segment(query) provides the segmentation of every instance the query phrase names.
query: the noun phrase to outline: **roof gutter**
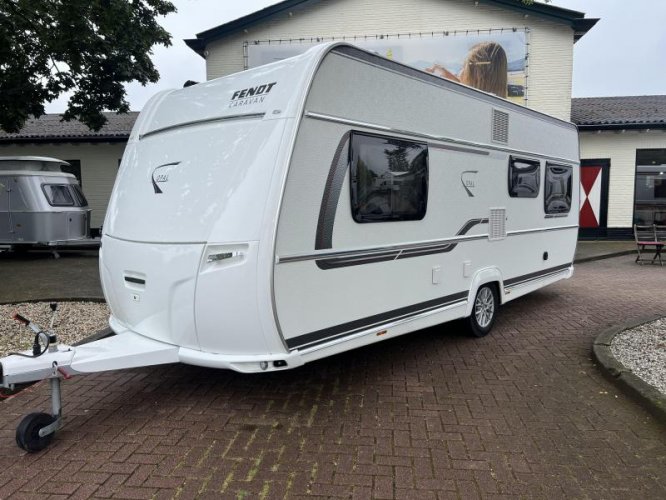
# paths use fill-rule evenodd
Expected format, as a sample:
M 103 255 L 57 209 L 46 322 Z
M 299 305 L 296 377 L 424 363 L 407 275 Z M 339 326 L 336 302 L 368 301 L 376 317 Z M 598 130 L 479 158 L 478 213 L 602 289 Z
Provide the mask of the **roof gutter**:
M 123 135 L 101 136 L 72 136 L 68 137 L 58 136 L 30 136 L 0 137 L 0 144 L 31 143 L 43 143 L 41 144 L 50 143 L 123 143 L 128 141 L 130 134 L 128 133 Z
M 666 129 L 666 123 L 662 122 L 658 122 L 656 123 L 621 123 L 599 124 L 577 124 L 579 131 L 607 131 L 630 130 L 653 130 Z

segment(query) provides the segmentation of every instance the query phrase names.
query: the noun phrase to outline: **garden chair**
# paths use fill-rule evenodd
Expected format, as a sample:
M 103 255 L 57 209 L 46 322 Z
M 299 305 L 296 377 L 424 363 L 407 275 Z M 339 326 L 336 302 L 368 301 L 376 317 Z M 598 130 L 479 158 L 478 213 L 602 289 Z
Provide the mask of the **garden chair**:
M 634 225 L 634 235 L 637 247 L 637 253 L 636 262 L 641 264 L 645 262 L 655 263 L 657 259 L 662 267 L 663 265 L 661 254 L 664 245 L 666 245 L 666 241 L 664 238 L 665 231 L 663 230 L 661 242 L 657 236 L 657 226 L 653 225 Z M 651 259 L 650 256 L 645 254 L 651 250 L 655 251 Z M 660 228 L 665 226 L 659 226 Z

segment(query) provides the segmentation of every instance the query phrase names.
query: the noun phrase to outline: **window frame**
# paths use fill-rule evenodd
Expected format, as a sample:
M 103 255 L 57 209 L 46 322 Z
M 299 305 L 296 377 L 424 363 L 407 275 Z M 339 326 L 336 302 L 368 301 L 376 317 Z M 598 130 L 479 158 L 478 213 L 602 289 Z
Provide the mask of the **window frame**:
M 429 193 L 429 148 L 427 142 L 399 137 L 356 131 L 351 131 L 349 142 L 348 158 L 350 199 L 350 206 L 352 219 L 358 224 L 372 223 L 395 222 L 416 221 L 423 220 L 427 214 L 427 210 Z M 425 180 L 425 190 L 422 202 L 422 207 L 416 214 L 401 214 L 395 217 L 393 209 L 390 215 L 383 216 L 379 218 L 370 218 L 367 216 L 359 213 L 361 203 L 358 197 L 358 183 L 357 178 L 358 152 L 354 151 L 355 141 L 357 137 L 376 139 L 380 140 L 401 142 L 421 147 L 422 151 L 417 154 L 425 154 L 424 164 L 425 163 L 423 176 L 421 178 Z
M 511 155 L 509 156 L 507 185 L 508 189 L 508 193 L 511 198 L 520 198 L 533 199 L 538 198 L 541 188 L 541 160 L 530 159 Z M 535 176 L 536 180 L 536 192 L 532 195 L 523 195 L 520 193 L 515 192 L 515 189 L 513 185 L 513 171 L 515 163 L 524 163 L 536 168 Z
M 49 205 L 53 207 L 76 207 L 76 197 L 69 188 L 69 184 L 57 183 L 41 183 L 41 188 L 44 194 Z M 51 186 L 55 186 L 64 187 L 69 196 L 72 202 L 67 204 L 61 203 L 54 203 L 46 188 Z
M 70 184 L 70 192 L 74 194 L 75 201 L 77 202 L 77 206 L 84 208 L 89 206 L 89 203 L 80 185 L 78 184 Z
M 571 211 L 573 200 L 573 177 L 574 171 L 573 166 L 560 163 L 546 161 L 544 175 L 544 212 L 546 215 L 557 216 L 555 215 L 563 216 L 568 215 Z M 570 181 L 568 186 L 572 187 L 569 193 L 569 201 L 567 211 L 549 211 L 548 206 L 548 200 L 546 192 L 548 182 L 548 176 L 551 168 L 563 168 L 569 170 L 569 177 Z

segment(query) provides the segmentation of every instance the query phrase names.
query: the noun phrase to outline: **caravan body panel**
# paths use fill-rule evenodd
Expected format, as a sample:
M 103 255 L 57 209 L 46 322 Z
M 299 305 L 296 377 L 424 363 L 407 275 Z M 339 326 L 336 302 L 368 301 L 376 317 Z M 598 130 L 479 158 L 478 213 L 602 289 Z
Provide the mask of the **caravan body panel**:
M 575 167 L 571 185 L 578 186 L 578 141 L 575 126 L 464 87 L 432 78 L 411 78 L 390 61 L 376 61 L 357 49 L 343 48 L 329 52 L 320 66 L 307 99 L 289 171 L 277 233 L 275 283 L 277 318 L 289 349 L 309 350 L 364 332 L 373 334 L 394 322 L 427 314 L 426 325 L 470 315 L 471 299 L 484 280 L 497 282 L 504 302 L 553 280 L 570 275 L 577 236 L 578 191 L 574 188 L 568 213 L 552 217 L 545 214 L 543 188 L 535 198 L 510 198 L 508 191 L 508 167 L 512 154 L 539 163 L 541 187 L 544 183 L 546 161 Z M 353 160 L 353 134 L 413 142 L 427 147 L 429 165 L 427 207 L 423 219 L 361 224 L 353 218 L 350 166 Z M 506 235 L 491 242 L 489 221 L 493 207 L 503 213 Z M 492 141 L 495 113 L 505 113 L 509 130 L 506 142 Z
M 112 327 L 178 346 L 183 362 L 251 371 L 281 369 L 469 314 L 476 289 L 486 283 L 496 283 L 502 302 L 571 275 L 577 232 L 578 189 L 570 189 L 569 210 L 555 215 L 544 213 L 546 166 L 554 163 L 572 171 L 568 182 L 578 186 L 578 146 L 575 126 L 473 89 L 437 78 L 342 43 L 316 47 L 301 56 L 154 97 L 138 118 L 124 156 L 105 221 L 101 266 L 104 290 L 112 310 Z M 359 138 L 385 140 L 394 162 L 412 165 L 375 178 L 363 176 L 380 193 L 388 193 L 385 204 L 412 210 L 398 195 L 401 189 L 427 193 L 427 201 L 406 220 L 376 222 L 386 208 L 379 202 L 363 205 L 365 220 L 354 211 L 360 183 L 351 173 Z M 508 196 L 510 162 L 538 166 L 539 192 L 529 199 Z M 140 300 L 135 300 L 132 279 L 145 280 Z M 427 177 L 415 166 L 427 159 Z
M 111 198 L 104 227 L 103 254 L 100 263 L 105 293 L 111 307 L 115 324 L 154 339 L 182 346 L 190 350 L 232 356 L 284 352 L 284 346 L 274 327 L 269 295 L 256 293 L 258 289 L 270 290 L 266 277 L 257 276 L 264 255 L 272 252 L 272 244 L 266 234 L 266 214 L 276 211 L 278 186 L 282 181 L 289 152 L 284 143 L 294 134 L 297 112 L 307 88 L 307 80 L 316 59 L 301 56 L 292 60 L 180 90 L 162 93 L 152 99 L 138 119 L 125 152 Z M 143 277 L 145 284 L 139 303 L 125 280 L 127 273 Z

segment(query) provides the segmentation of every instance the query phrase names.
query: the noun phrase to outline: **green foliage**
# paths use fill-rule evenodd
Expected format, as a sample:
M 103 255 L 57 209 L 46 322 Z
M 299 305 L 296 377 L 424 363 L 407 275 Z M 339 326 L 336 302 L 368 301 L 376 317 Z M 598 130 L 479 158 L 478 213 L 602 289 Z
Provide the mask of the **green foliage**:
M 65 120 L 78 119 L 94 130 L 99 130 L 106 122 L 101 110 L 128 112 L 129 108 L 123 84 L 134 81 L 144 84 L 158 81 L 159 75 L 150 58 L 152 47 L 157 44 L 168 46 L 172 43 L 170 34 L 157 24 L 156 17 L 176 11 L 168 0 L 0 0 L 0 127 L 9 132 L 17 132 L 29 116 L 39 117 L 44 114 L 44 103 L 52 101 L 64 92 L 73 91 L 64 116 Z

